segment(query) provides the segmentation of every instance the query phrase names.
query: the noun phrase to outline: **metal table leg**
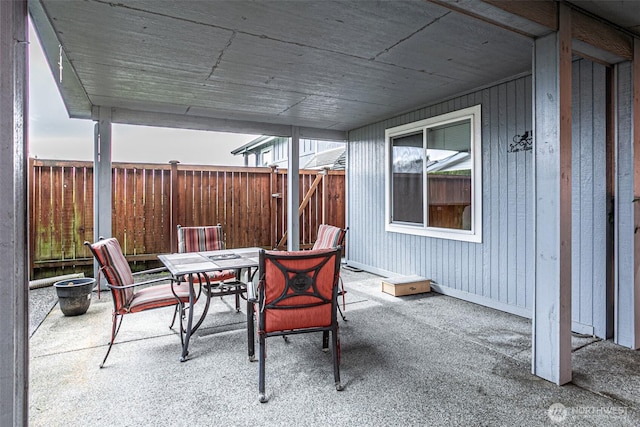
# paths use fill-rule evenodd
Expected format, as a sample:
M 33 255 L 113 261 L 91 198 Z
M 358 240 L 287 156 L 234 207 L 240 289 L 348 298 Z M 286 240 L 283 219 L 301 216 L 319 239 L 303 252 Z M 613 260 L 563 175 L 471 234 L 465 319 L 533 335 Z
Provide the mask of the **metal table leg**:
M 247 272 L 247 281 L 246 285 L 247 289 L 247 327 L 248 349 L 248 353 L 249 361 L 252 362 L 256 360 L 255 357 L 255 304 L 257 300 L 257 295 L 256 290 L 254 287 L 253 279 L 258 270 L 256 268 L 252 273 L 250 267 Z
M 193 277 L 190 273 L 188 282 L 189 284 L 189 310 L 188 315 L 187 326 L 185 329 L 185 337 L 183 341 L 183 347 L 182 354 L 180 359 L 181 363 L 187 360 L 188 350 L 188 346 L 191 334 L 191 330 L 193 318 L 193 313 L 192 306 L 193 308 L 194 298 Z M 181 331 L 182 329 L 182 321 L 181 323 Z
M 183 348 L 180 360 L 182 362 L 187 361 L 189 340 L 191 336 L 198 328 L 202 323 L 208 311 L 210 303 L 210 293 L 207 293 L 207 298 L 204 310 L 198 322 L 193 327 L 193 310 L 195 303 L 195 295 L 193 275 L 189 273 L 189 307 L 187 321 L 187 326 L 185 329 L 185 337 L 183 343 Z M 202 278 L 204 278 L 206 285 L 210 290 L 210 283 L 207 273 L 203 274 L 197 273 L 200 278 L 200 282 L 202 285 Z
M 249 299 L 247 299 L 247 329 L 248 349 L 248 353 L 249 361 L 251 362 L 255 361 L 255 343 L 254 320 L 254 303 Z
M 193 334 L 200 326 L 203 322 L 208 312 L 210 306 L 211 296 L 211 285 L 210 280 L 207 274 L 198 273 L 199 278 L 200 276 L 199 282 L 202 287 L 202 278 L 204 278 L 206 285 L 206 289 L 209 289 L 209 292 L 205 291 L 206 297 L 205 308 L 204 306 L 203 312 L 195 326 L 191 329 Z

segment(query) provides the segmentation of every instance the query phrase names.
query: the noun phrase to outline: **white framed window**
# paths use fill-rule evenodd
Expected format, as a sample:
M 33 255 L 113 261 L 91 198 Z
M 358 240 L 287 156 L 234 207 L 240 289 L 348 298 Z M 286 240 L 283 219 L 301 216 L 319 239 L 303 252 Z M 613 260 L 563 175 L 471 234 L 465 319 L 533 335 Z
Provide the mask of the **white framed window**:
M 387 129 L 385 135 L 385 231 L 480 243 L 482 239 L 482 197 L 481 144 L 481 105 L 471 107 L 423 120 Z

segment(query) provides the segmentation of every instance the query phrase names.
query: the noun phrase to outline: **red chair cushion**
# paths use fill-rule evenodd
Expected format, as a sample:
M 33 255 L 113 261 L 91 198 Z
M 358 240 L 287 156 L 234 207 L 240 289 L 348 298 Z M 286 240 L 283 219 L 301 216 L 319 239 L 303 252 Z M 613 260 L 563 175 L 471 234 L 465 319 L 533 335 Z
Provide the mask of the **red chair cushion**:
M 128 307 L 127 312 L 133 313 L 155 308 L 170 306 L 177 304 L 178 300 L 175 295 L 184 303 L 189 303 L 189 288 L 187 284 L 174 284 L 175 296 L 171 284 L 162 284 L 138 289 Z
M 210 282 L 214 283 L 236 278 L 236 274 L 234 270 L 225 270 L 221 271 L 217 271 L 211 272 L 206 273 L 209 278 Z M 193 275 L 194 283 L 200 283 L 205 281 L 198 275 Z M 188 279 L 184 277 L 183 281 L 187 281 Z
M 331 304 L 326 304 L 322 306 L 312 307 L 301 309 L 289 309 L 285 310 L 269 309 L 265 310 L 265 326 L 264 331 L 268 332 L 283 331 L 308 328 L 317 327 L 327 327 L 331 325 Z

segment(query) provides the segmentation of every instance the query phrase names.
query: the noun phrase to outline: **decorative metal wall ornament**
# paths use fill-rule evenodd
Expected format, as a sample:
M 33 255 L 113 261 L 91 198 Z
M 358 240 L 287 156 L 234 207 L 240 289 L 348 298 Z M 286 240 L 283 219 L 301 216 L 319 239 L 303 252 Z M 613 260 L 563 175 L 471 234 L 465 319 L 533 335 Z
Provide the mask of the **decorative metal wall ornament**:
M 527 131 L 522 135 L 515 135 L 513 138 L 513 142 L 509 144 L 509 148 L 508 152 L 531 151 L 533 147 L 533 130 Z

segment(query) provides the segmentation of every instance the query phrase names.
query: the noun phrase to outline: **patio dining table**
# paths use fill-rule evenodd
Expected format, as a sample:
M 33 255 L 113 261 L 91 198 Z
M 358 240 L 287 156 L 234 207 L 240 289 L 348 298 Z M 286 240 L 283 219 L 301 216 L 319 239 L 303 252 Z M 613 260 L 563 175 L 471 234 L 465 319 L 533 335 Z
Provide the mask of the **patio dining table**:
M 182 280 L 186 278 L 189 285 L 189 307 L 182 352 L 180 362 L 187 361 L 189 341 L 192 335 L 202 323 L 208 311 L 212 293 L 210 279 L 206 273 L 231 269 L 239 271 L 247 269 L 247 280 L 246 285 L 248 290 L 252 285 L 251 281 L 257 270 L 259 262 L 259 247 L 249 247 L 214 251 L 179 253 L 166 254 L 158 255 L 158 258 L 167 268 L 175 280 Z M 204 282 L 209 291 L 205 291 L 206 297 L 205 306 L 199 320 L 193 325 L 193 308 L 196 301 L 194 282 L 199 275 L 201 284 Z M 247 327 L 249 359 L 254 359 L 254 334 L 253 327 Z M 247 299 L 247 322 L 253 322 L 253 303 Z M 240 273 L 235 279 L 241 281 Z

